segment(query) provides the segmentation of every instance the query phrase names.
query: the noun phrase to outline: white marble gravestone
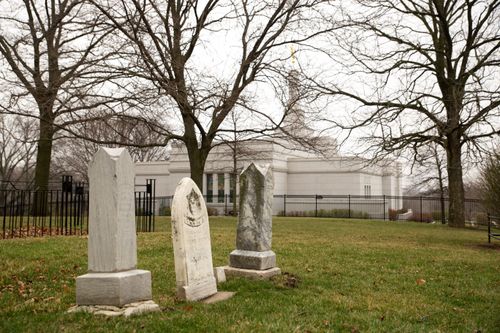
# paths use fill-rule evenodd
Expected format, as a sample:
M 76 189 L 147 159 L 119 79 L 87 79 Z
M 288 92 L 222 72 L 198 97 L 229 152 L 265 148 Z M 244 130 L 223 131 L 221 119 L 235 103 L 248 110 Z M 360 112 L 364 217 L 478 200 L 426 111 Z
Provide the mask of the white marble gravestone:
M 225 272 L 227 276 L 232 276 L 236 275 L 260 278 L 267 278 L 280 273 L 280 269 L 276 267 L 276 255 L 271 249 L 272 229 L 273 176 L 271 168 L 269 164 L 263 165 L 257 165 L 252 163 L 240 174 L 240 194 L 239 217 L 237 230 L 236 249 L 230 253 L 230 265 L 225 267 Z
M 189 178 L 183 178 L 179 183 L 175 191 L 172 203 L 172 232 L 175 268 L 176 276 L 177 294 L 179 298 L 192 301 L 199 300 L 206 298 L 217 293 L 217 288 L 212 263 L 212 257 L 208 215 L 205 202 L 201 193 L 196 184 Z
M 134 204 L 134 164 L 127 150 L 123 148 L 100 148 L 89 165 L 88 173 L 89 177 L 89 212 L 88 259 L 88 274 L 77 277 L 76 282 L 76 299 L 77 305 L 111 305 L 120 307 L 130 303 L 152 300 L 151 285 L 151 272 L 136 269 L 137 260 L 136 249 L 136 234 Z

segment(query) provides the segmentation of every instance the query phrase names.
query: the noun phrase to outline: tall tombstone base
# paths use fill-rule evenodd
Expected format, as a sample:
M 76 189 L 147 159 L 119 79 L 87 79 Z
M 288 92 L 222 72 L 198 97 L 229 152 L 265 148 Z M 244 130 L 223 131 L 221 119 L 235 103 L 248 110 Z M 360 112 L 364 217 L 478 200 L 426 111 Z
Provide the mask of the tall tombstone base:
M 149 271 L 136 269 L 127 271 L 108 273 L 89 273 L 76 278 L 76 301 L 77 305 L 109 305 L 121 307 L 127 304 L 142 301 L 152 300 L 151 279 L 151 274 Z
M 230 254 L 230 265 L 231 267 L 247 269 L 256 270 L 266 270 L 272 268 L 276 266 L 276 256 L 274 252 L 270 250 L 261 252 L 255 251 L 241 250 L 235 249 Z
M 201 283 L 192 285 L 182 286 L 177 288 L 177 295 L 180 299 L 188 301 L 195 301 L 207 298 L 217 293 L 217 283 L 215 277 L 211 277 Z
M 274 276 L 281 274 L 281 269 L 277 267 L 272 268 L 264 270 L 257 270 L 237 268 L 229 266 L 224 266 L 223 268 L 225 272 L 226 278 L 235 277 L 243 277 L 252 279 L 261 280 L 269 279 Z

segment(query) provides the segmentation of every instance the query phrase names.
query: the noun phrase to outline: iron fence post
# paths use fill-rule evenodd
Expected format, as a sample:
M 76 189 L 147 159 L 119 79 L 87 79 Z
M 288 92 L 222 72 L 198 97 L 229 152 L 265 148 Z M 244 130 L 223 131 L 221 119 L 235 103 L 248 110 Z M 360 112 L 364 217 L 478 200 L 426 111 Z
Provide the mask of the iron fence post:
M 319 195 L 315 194 L 315 217 L 319 216 L 318 215 L 318 196 Z
M 441 220 L 442 224 L 445 224 L 446 222 L 445 213 L 445 209 L 444 198 L 441 194 L 440 200 L 441 202 L 440 201 L 441 207 Z
M 420 196 L 420 222 L 423 222 L 423 209 L 422 196 Z
M 351 218 L 351 196 L 349 193 L 348 198 L 348 218 Z
M 283 202 L 284 207 L 283 205 L 284 208 L 283 209 L 283 216 L 286 216 L 286 194 L 284 194 L 283 197 L 284 201 Z
M 487 213 L 488 223 L 488 243 L 491 243 L 491 218 L 489 213 Z
M 383 195 L 383 219 L 385 222 L 386 218 L 386 197 L 387 196 Z
M 228 214 L 228 195 L 226 194 L 224 194 L 224 203 L 225 201 L 224 213 L 227 217 Z

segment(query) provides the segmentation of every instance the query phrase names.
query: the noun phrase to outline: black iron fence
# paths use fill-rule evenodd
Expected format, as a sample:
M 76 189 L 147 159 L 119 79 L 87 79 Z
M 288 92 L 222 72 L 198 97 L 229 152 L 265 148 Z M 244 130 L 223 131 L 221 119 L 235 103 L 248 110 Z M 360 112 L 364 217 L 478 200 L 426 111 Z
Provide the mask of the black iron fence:
M 26 237 L 33 236 L 58 235 L 79 235 L 86 234 L 88 230 L 87 222 L 88 208 L 88 192 L 83 187 L 75 186 L 76 190 L 69 191 L 65 190 L 35 191 L 23 190 L 18 191 L 12 190 L 0 191 L 0 221 L 2 229 L 2 238 Z
M 39 191 L 10 189 L 6 190 L 0 190 L 0 239 L 11 238 L 45 236 L 48 235 L 83 235 L 88 234 L 88 221 L 89 197 L 87 184 L 73 181 L 71 176 L 64 176 L 58 190 Z M 135 210 L 137 231 L 144 232 L 154 231 L 156 206 L 155 195 L 155 179 L 147 179 L 145 185 L 135 185 L 143 190 L 135 191 Z
M 488 215 L 488 243 L 492 243 L 491 242 L 492 237 L 493 239 L 500 240 L 500 216 L 498 216 Z
M 55 235 L 84 235 L 88 233 L 88 189 L 85 183 L 74 183 L 71 178 L 64 178 L 59 190 L 41 191 L 19 190 L 0 190 L 0 216 L 1 238 Z M 273 199 L 273 214 L 279 216 L 316 217 L 326 217 L 426 222 L 431 223 L 446 223 L 448 216 L 448 198 L 405 196 L 308 195 L 275 195 Z M 155 231 L 155 215 L 170 216 L 172 196 L 155 197 L 156 188 L 155 179 L 147 179 L 146 184 L 136 185 L 135 200 L 135 210 L 137 231 Z M 500 238 L 498 217 L 489 217 L 480 200 L 468 199 L 465 202 L 465 213 L 468 226 L 487 228 L 489 238 Z M 213 196 L 205 197 L 209 215 L 237 215 L 239 196 Z
M 424 222 L 431 222 L 446 223 L 448 216 L 448 198 L 427 197 L 419 196 L 388 196 L 384 195 L 376 196 L 342 195 L 275 195 L 273 199 L 273 214 L 279 216 L 316 217 L 327 217 L 373 219 Z M 234 215 L 238 210 L 237 206 L 239 198 L 227 195 L 219 196 L 205 196 L 209 215 Z M 481 199 L 465 199 L 465 213 L 467 222 L 471 225 L 487 225 L 488 219 L 486 211 L 482 205 Z M 170 215 L 172 196 L 156 197 L 157 215 Z M 232 202 L 236 201 L 236 207 Z
M 156 188 L 156 183 L 155 179 L 146 179 L 146 184 L 135 185 L 136 189 L 139 188 L 145 189 L 141 191 L 135 191 L 135 205 L 136 225 L 137 231 L 146 232 L 153 232 L 155 229 L 155 220 L 156 202 L 155 198 Z

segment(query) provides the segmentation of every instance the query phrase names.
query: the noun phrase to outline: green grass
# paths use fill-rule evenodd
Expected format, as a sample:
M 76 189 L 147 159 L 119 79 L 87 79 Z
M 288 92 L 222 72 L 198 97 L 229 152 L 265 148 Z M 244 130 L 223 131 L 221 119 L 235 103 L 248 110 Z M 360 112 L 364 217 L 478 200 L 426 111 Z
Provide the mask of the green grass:
M 236 295 L 228 301 L 210 305 L 181 302 L 175 298 L 175 278 L 172 249 L 168 220 L 160 217 L 156 228 L 165 231 L 138 235 L 138 267 L 153 272 L 153 298 L 162 308 L 163 312 L 128 318 L 104 318 L 82 313 L 68 314 L 64 312 L 75 303 L 75 277 L 85 273 L 87 261 L 86 238 L 74 237 L 31 238 L 0 241 L 0 332 L 152 332 L 420 332 L 500 332 L 500 245 L 487 246 L 486 233 L 473 230 L 460 230 L 438 225 L 374 221 L 295 218 L 275 218 L 273 222 L 273 246 L 280 269 L 299 278 L 298 287 L 287 288 L 285 278 L 268 281 L 231 280 L 219 286 L 220 290 L 237 291 Z M 229 252 L 234 249 L 236 219 L 213 216 L 210 220 L 214 266 L 226 265 Z M 421 278 L 425 283 L 416 283 Z

